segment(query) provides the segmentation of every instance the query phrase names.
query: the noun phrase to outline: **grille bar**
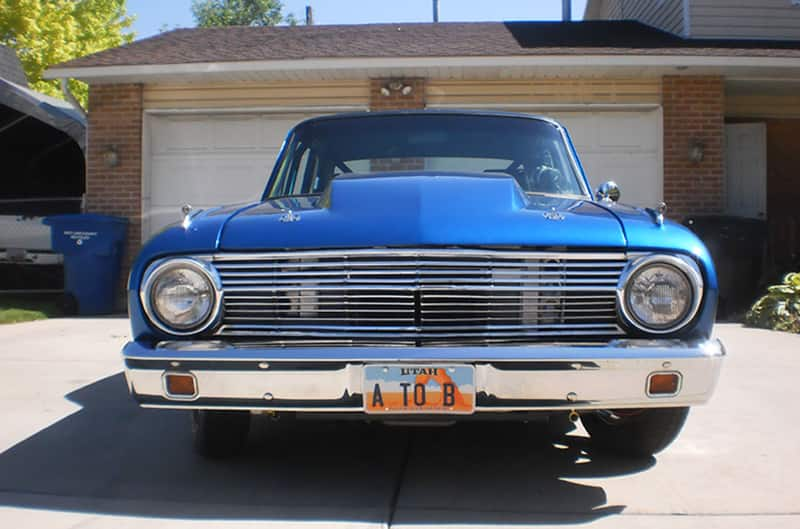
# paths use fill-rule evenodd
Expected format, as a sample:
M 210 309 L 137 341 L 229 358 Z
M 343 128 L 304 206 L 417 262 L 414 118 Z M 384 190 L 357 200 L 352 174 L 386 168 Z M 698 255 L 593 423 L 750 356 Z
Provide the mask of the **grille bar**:
M 469 343 L 528 343 L 543 339 L 606 338 L 623 334 L 617 324 L 615 288 L 628 259 L 621 253 L 571 253 L 446 249 L 422 249 L 418 250 L 342 250 L 252 254 L 219 254 L 212 258 L 223 285 L 225 314 L 217 334 L 251 340 L 258 338 L 286 345 L 329 343 L 340 346 L 374 344 L 459 345 Z
M 573 286 L 569 285 L 549 284 L 539 286 L 497 285 L 486 286 L 480 285 L 416 285 L 412 284 L 391 286 L 377 285 L 363 285 L 346 283 L 339 285 L 318 284 L 313 282 L 305 282 L 298 285 L 270 285 L 260 284 L 256 286 L 245 286 L 237 285 L 225 288 L 226 293 L 275 292 L 312 290 L 317 291 L 323 290 L 338 291 L 345 290 L 345 291 L 370 289 L 377 290 L 386 290 L 410 292 L 419 291 L 440 291 L 447 289 L 462 291 L 483 291 L 491 293 L 493 291 L 504 291 L 515 292 L 528 290 L 533 291 L 598 292 L 615 292 L 615 285 L 579 285 Z M 228 284 L 223 274 L 223 286 Z

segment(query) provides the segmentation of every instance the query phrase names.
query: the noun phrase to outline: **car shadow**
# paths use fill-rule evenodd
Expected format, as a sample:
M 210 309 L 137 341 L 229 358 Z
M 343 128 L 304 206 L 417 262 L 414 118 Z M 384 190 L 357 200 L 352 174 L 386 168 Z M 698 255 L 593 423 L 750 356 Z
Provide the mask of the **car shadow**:
M 436 523 L 516 522 L 521 523 L 586 522 L 624 510 L 624 505 L 607 505 L 603 487 L 582 484 L 571 479 L 619 476 L 644 470 L 653 465 L 654 458 L 631 461 L 594 454 L 585 437 L 566 435 L 554 438 L 541 427 L 510 423 L 468 423 L 446 428 L 419 428 L 372 426 L 361 423 L 297 422 L 293 424 L 257 417 L 245 453 L 235 459 L 209 462 L 192 454 L 188 412 L 139 409 L 128 396 L 123 376 L 118 374 L 87 385 L 66 396 L 82 408 L 0 454 L 0 505 L 30 508 L 132 516 L 207 519 L 241 519 L 373 522 Z

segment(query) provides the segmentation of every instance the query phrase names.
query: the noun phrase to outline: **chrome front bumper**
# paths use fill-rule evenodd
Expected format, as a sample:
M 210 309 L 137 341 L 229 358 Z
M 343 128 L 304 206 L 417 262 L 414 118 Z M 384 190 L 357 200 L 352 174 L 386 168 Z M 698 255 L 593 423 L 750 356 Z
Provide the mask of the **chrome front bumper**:
M 710 397 L 716 385 L 725 351 L 719 340 L 690 342 L 670 340 L 617 340 L 601 345 L 567 345 L 545 344 L 525 346 L 464 347 L 418 347 L 257 348 L 237 346 L 223 342 L 175 341 L 151 346 L 137 342 L 128 342 L 123 351 L 126 376 L 131 393 L 142 406 L 158 408 L 219 409 L 312 412 L 363 412 L 363 365 L 401 363 L 426 364 L 462 363 L 475 365 L 476 413 L 495 412 L 602 409 L 685 406 L 705 403 Z M 682 376 L 678 393 L 670 396 L 649 396 L 646 387 L 649 375 L 663 372 L 677 372 Z M 168 396 L 163 377 L 169 373 L 190 373 L 196 380 L 197 394 L 191 397 Z

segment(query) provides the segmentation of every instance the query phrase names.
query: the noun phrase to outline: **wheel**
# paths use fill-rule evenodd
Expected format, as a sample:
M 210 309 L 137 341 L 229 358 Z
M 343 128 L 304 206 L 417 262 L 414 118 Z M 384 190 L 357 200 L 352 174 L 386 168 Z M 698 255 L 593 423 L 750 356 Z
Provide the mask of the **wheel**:
M 685 422 L 689 411 L 688 407 L 680 408 L 662 408 L 604 411 L 586 414 L 581 416 L 582 423 L 590 435 L 593 444 L 600 448 L 626 456 L 650 456 L 663 450 L 677 437 Z
M 245 444 L 250 428 L 250 413 L 245 411 L 217 411 L 195 410 L 192 414 L 192 428 L 195 452 L 202 456 L 214 459 L 229 457 L 238 454 Z

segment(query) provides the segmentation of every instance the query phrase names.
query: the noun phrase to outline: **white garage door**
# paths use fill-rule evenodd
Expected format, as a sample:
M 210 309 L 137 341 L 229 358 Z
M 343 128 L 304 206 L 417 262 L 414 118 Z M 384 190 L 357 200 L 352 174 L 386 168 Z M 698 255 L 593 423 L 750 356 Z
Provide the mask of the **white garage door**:
M 307 114 L 273 114 L 207 115 L 149 115 L 146 123 L 147 135 L 143 205 L 143 235 L 148 237 L 166 225 L 180 219 L 180 209 L 183 204 L 202 207 L 256 200 L 263 191 L 266 181 L 286 132 L 298 122 L 312 116 Z M 661 110 L 649 110 L 578 112 L 563 111 L 547 113 L 565 125 L 570 132 L 593 189 L 606 180 L 616 180 L 622 191 L 622 201 L 636 205 L 651 206 L 657 204 L 662 198 Z
M 593 190 L 604 181 L 613 180 L 619 185 L 622 194 L 621 201 L 633 205 L 652 207 L 662 200 L 663 193 L 662 182 L 661 111 L 657 109 L 642 111 L 554 112 L 546 114 L 560 122 L 568 129 Z
M 167 225 L 180 220 L 180 207 L 186 203 L 202 208 L 223 204 L 231 204 L 258 199 L 262 193 L 282 142 L 289 129 L 297 123 L 312 116 L 307 114 L 248 114 L 194 115 L 148 115 L 146 122 L 146 137 L 143 196 L 143 236 L 148 237 Z

